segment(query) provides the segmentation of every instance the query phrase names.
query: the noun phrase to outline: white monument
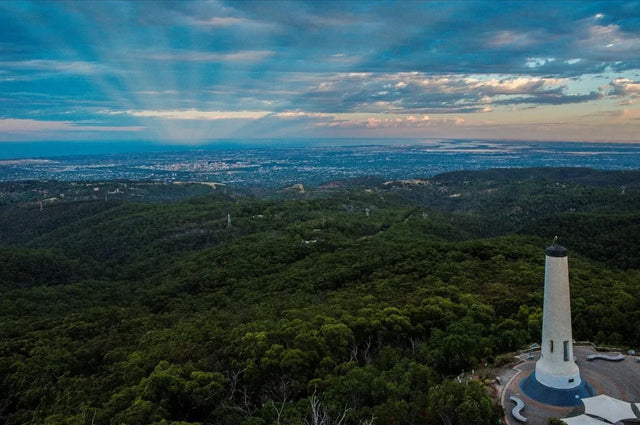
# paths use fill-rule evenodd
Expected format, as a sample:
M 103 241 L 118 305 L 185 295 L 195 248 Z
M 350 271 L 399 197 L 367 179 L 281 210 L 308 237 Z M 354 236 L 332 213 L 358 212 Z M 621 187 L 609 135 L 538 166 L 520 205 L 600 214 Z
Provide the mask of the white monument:
M 572 334 L 567 249 L 557 244 L 555 238 L 553 245 L 546 248 L 545 253 L 545 273 L 541 358 L 537 361 L 535 369 L 535 378 L 542 385 L 557 389 L 572 389 L 578 387 L 581 383 L 579 369 L 574 360 Z

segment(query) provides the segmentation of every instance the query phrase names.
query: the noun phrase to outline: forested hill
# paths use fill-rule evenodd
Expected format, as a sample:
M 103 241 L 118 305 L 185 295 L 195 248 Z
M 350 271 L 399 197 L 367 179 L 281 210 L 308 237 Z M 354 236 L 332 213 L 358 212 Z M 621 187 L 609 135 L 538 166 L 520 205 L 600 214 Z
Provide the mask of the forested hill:
M 393 181 L 365 178 L 266 192 L 192 183 L 183 185 L 146 182 L 25 182 L 0 184 L 0 422 L 10 424 L 308 424 L 324 412 L 335 424 L 344 413 L 344 424 L 493 424 L 501 414 L 483 384 L 490 367 L 504 361 L 506 354 L 540 340 L 544 250 L 555 234 L 569 250 L 574 337 L 638 349 L 640 345 L 640 195 L 637 172 L 605 172 L 583 169 L 518 169 L 451 173 L 428 179 Z M 452 378 L 475 368 L 476 380 L 460 386 Z
M 535 168 L 507 168 L 472 171 L 459 171 L 443 173 L 434 177 L 433 180 L 444 182 L 483 181 L 489 181 L 503 182 L 527 179 L 543 179 L 561 182 L 597 186 L 610 187 L 623 186 L 635 189 L 640 189 L 640 170 L 600 170 L 578 167 L 560 167 L 556 168 L 542 167 Z

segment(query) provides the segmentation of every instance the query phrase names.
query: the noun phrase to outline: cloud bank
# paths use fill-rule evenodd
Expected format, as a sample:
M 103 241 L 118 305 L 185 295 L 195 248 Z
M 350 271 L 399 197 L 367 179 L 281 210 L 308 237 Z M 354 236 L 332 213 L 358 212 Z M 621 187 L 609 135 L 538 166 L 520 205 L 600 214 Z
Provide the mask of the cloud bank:
M 97 138 L 116 133 L 126 139 L 212 140 L 217 138 L 322 137 L 465 137 L 640 141 L 638 126 L 640 81 L 640 4 L 636 1 L 539 1 L 413 2 L 377 1 L 372 3 L 297 1 L 242 2 L 217 0 L 174 2 L 0 2 L 0 140 L 62 138 L 83 132 Z

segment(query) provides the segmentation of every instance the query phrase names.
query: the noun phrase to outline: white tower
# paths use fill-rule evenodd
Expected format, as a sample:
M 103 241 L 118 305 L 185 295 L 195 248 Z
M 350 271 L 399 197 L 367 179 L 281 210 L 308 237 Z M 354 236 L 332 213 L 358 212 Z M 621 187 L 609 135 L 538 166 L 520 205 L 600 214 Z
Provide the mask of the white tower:
M 546 248 L 543 317 L 541 357 L 536 363 L 535 377 L 538 382 L 548 387 L 559 389 L 573 389 L 581 384 L 579 369 L 574 360 L 573 350 L 568 269 L 567 249 L 555 243 L 554 238 L 554 244 Z

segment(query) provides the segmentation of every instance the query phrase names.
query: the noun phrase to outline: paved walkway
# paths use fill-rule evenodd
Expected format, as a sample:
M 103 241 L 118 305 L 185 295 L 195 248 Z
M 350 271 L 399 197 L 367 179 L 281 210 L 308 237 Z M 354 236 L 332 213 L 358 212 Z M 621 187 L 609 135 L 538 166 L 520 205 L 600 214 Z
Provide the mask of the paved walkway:
M 596 352 L 590 347 L 574 347 L 574 354 L 582 377 L 594 387 L 597 395 L 604 394 L 629 402 L 640 403 L 640 363 L 633 357 L 627 356 L 625 360 L 618 362 L 599 360 L 590 361 L 586 360 L 587 356 Z M 500 376 L 502 385 L 497 387 L 502 393 L 502 405 L 505 409 L 506 420 L 509 425 L 518 425 L 522 423 L 515 420 L 511 414 L 514 403 L 508 399 L 512 395 L 519 397 L 526 404 L 521 413 L 526 418 L 529 425 L 546 425 L 548 417 L 565 418 L 575 409 L 580 411 L 583 407 L 560 407 L 542 404 L 526 396 L 520 389 L 520 382 L 534 371 L 537 356 L 532 360 L 527 360 L 519 364 L 512 370 L 503 372 Z

